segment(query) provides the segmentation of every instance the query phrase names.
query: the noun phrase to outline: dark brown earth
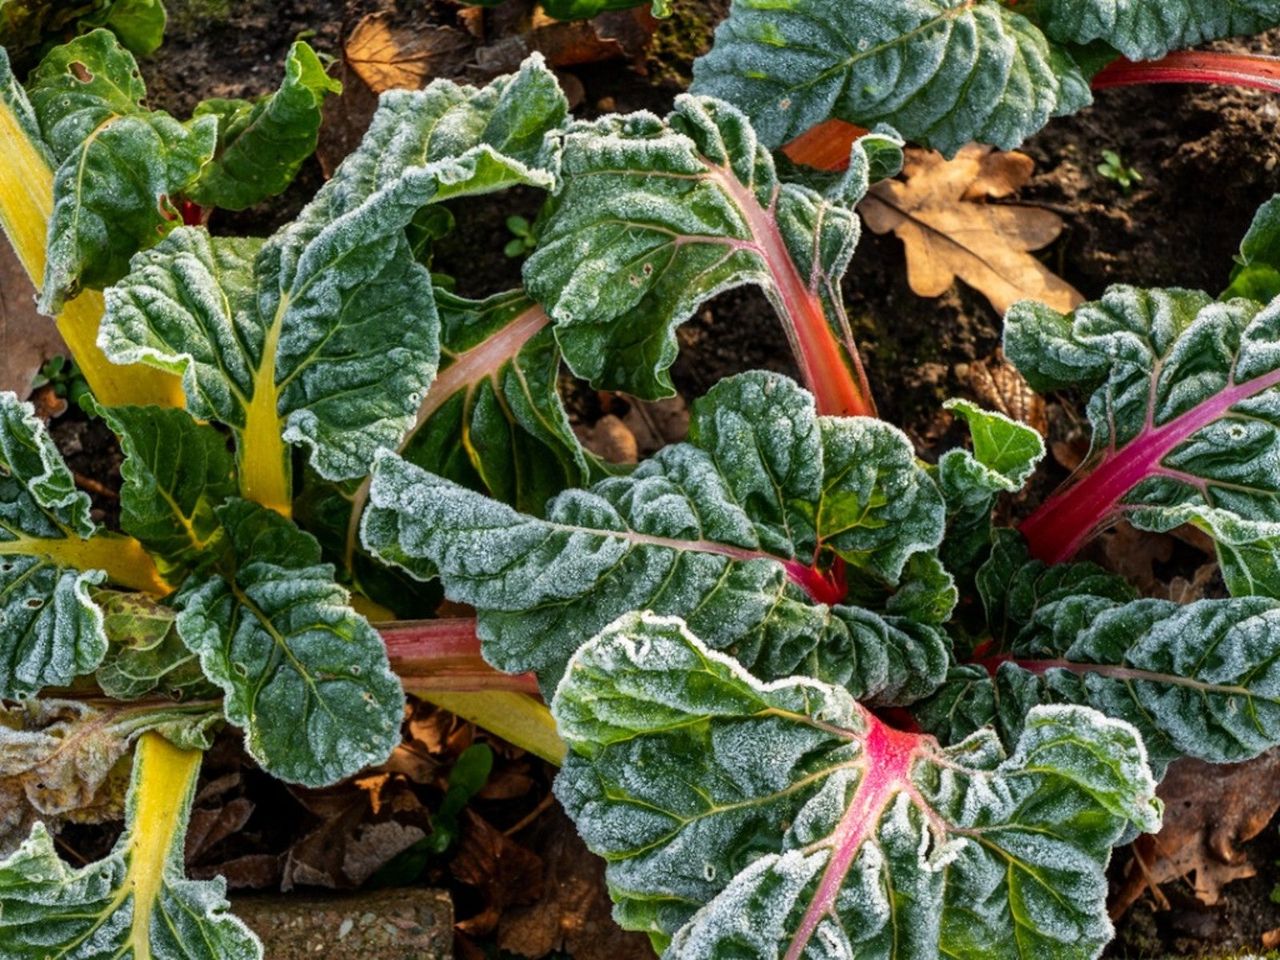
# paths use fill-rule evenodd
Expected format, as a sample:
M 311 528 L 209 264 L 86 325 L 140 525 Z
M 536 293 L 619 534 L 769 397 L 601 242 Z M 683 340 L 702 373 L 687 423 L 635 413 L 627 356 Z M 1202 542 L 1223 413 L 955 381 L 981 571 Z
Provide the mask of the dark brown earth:
M 1042 255 L 1059 274 L 1091 298 L 1113 283 L 1185 286 L 1217 291 L 1225 286 L 1235 250 L 1257 207 L 1280 189 L 1280 100 L 1260 92 L 1163 87 L 1103 92 L 1096 106 L 1075 117 L 1057 121 L 1024 148 L 1037 162 L 1037 175 L 1017 201 L 1044 204 L 1067 222 L 1062 238 Z M 946 397 L 970 393 L 964 366 L 991 357 L 1000 341 L 1001 319 L 979 294 L 960 286 L 937 300 L 923 300 L 908 290 L 900 241 L 867 234 L 844 286 L 882 415 L 905 428 L 928 458 L 956 439 L 939 407 Z M 454 9 L 443 0 L 260 0 L 233 4 L 218 0 L 170 0 L 175 25 L 162 52 L 144 64 L 154 103 L 184 116 L 201 97 L 254 95 L 273 88 L 290 41 L 303 34 L 321 51 L 340 57 L 342 39 L 362 14 L 390 7 L 403 22 L 426 25 L 453 21 Z M 1111 956 L 1142 957 L 1260 949 L 1263 933 L 1280 927 L 1280 909 L 1269 898 L 1280 877 L 1280 837 L 1274 823 L 1246 848 L 1260 875 L 1229 887 L 1223 905 L 1203 908 L 1179 883 L 1163 888 L 1174 909 L 1157 912 L 1148 897 L 1120 921 Z M 758 366 L 792 372 L 786 342 L 763 296 L 744 289 L 716 298 L 679 332 L 683 350 L 672 374 L 681 394 L 694 398 L 726 374 Z M 691 58 L 710 37 L 710 24 L 726 9 L 727 0 L 685 0 L 674 22 L 660 27 L 642 77 L 620 62 L 575 69 L 584 91 L 582 112 L 645 108 L 663 111 L 687 79 Z M 464 292 L 481 294 L 517 283 L 520 265 L 501 254 L 509 213 L 535 214 L 539 197 L 521 192 L 470 206 L 457 231 L 439 250 L 435 268 L 455 276 Z M 249 774 L 259 802 L 248 837 L 231 843 L 237 856 L 251 854 L 255 835 L 261 849 L 280 850 L 297 830 L 298 798 Z M 110 486 L 118 485 L 118 457 L 101 427 L 71 413 L 54 430 L 77 472 Z M 318 163 L 312 160 L 285 197 L 242 215 L 215 215 L 213 229 L 264 234 L 293 215 L 323 180 Z M 1130 196 L 1094 171 L 1104 149 L 1115 150 L 1144 176 Z M 1162 582 L 1193 571 L 1204 555 L 1182 544 L 1154 572 Z M 1065 398 L 1048 408 L 1054 438 L 1068 438 L 1081 411 Z M 603 402 L 590 391 L 578 389 L 571 406 L 582 420 L 599 416 Z M 86 855 L 103 842 L 92 830 L 77 830 L 66 839 Z M 459 917 L 478 909 L 474 893 L 461 894 Z M 1266 52 L 1280 52 L 1280 33 L 1255 44 Z M 105 520 L 113 518 L 111 497 L 95 498 Z M 1051 464 L 1049 480 L 1065 478 L 1065 468 Z M 436 868 L 427 878 L 446 882 L 448 873 Z M 514 823 L 525 811 L 494 814 Z M 533 778 L 545 793 L 547 770 Z

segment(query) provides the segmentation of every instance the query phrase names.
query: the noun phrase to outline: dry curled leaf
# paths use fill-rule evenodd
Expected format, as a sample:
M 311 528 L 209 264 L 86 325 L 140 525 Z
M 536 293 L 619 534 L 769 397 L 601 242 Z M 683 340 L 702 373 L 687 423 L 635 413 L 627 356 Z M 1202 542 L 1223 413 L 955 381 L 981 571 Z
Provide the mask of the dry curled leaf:
M 1047 436 L 1049 428 L 1045 400 L 1033 390 L 1019 371 L 1005 359 L 1002 350 L 997 349 L 992 357 L 969 364 L 965 375 L 969 386 L 979 404 L 1029 425 L 1043 436 Z
M 1024 205 L 987 203 L 1011 196 L 1031 178 L 1032 161 L 1023 154 L 994 152 L 988 147 L 971 145 L 949 161 L 934 151 L 908 150 L 903 179 L 884 181 L 874 186 L 859 208 L 871 230 L 877 233 L 895 232 L 906 246 L 909 284 L 914 292 L 925 297 L 938 297 L 949 289 L 957 277 L 984 294 L 1001 314 L 1019 300 L 1031 298 L 1065 312 L 1083 302 L 1083 296 L 1030 253 L 1051 244 L 1062 232 L 1063 220 L 1051 211 Z
M 578 960 L 651 960 L 653 954 L 647 938 L 637 933 L 623 931 L 611 918 L 611 902 L 605 882 L 603 863 L 588 852 L 569 819 L 557 807 L 554 813 L 544 818 L 534 841 L 544 860 L 545 874 L 542 896 L 532 904 L 511 907 L 502 916 L 498 926 L 497 943 L 500 949 L 534 959 L 561 952 Z
M 1208 906 L 1218 903 L 1223 887 L 1232 881 L 1253 876 L 1257 872 L 1240 846 L 1263 831 L 1280 806 L 1280 748 L 1245 763 L 1216 765 L 1186 758 L 1173 764 L 1158 791 L 1165 804 L 1164 824 L 1158 834 L 1141 836 L 1133 845 L 1133 859 L 1128 865 L 1123 884 L 1113 900 L 1111 910 L 1113 918 L 1118 918 L 1149 889 L 1158 894 L 1159 885 L 1182 878 L 1190 878 L 1196 898 Z
M 492 934 L 507 909 L 511 906 L 536 902 L 543 894 L 543 863 L 539 857 L 520 843 L 495 828 L 470 808 L 463 813 L 464 832 L 458 852 L 451 865 L 452 874 L 459 883 L 476 889 L 484 904 L 478 913 L 458 923 L 458 929 L 466 934 L 482 937 Z
M 374 13 L 361 19 L 346 41 L 344 54 L 349 66 L 372 91 L 379 93 L 392 89 L 420 89 L 431 78 L 457 75 L 471 58 L 475 47 L 474 37 L 462 30 L 446 26 L 395 26 L 387 13 Z
M 37 818 L 54 828 L 65 822 L 96 823 L 122 818 L 124 794 L 128 779 L 128 763 L 125 759 L 135 735 L 128 726 L 129 706 L 125 704 L 100 710 L 78 702 L 38 699 L 0 708 L 0 754 L 3 758 L 3 769 L 0 773 L 0 856 L 12 851 L 24 838 Z

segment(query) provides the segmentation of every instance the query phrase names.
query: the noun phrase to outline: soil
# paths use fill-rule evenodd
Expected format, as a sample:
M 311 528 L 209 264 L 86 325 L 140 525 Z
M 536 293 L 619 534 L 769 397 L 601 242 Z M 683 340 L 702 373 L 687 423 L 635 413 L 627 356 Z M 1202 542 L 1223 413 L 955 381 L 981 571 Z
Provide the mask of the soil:
M 1066 219 L 1063 237 L 1043 255 L 1058 273 L 1092 299 L 1115 282 L 1223 289 L 1237 246 L 1257 207 L 1280 189 L 1280 100 L 1262 92 L 1160 86 L 1102 92 L 1093 108 L 1054 123 L 1023 148 L 1037 162 L 1037 175 L 1017 201 L 1043 204 Z M 919 299 L 907 286 L 901 244 L 895 237 L 866 234 L 843 287 L 882 415 L 906 429 L 928 458 L 956 440 L 941 401 L 970 393 L 965 366 L 992 357 L 1000 343 L 1001 319 L 982 296 L 960 285 L 936 300 Z M 288 43 L 303 33 L 321 51 L 340 56 L 341 39 L 361 15 L 392 5 L 382 0 L 260 0 L 233 4 L 211 0 L 169 0 L 176 21 L 164 49 L 144 65 L 153 103 L 184 116 L 202 96 L 251 96 L 274 88 Z M 1149 957 L 1260 948 L 1262 933 L 1280 927 L 1280 908 L 1269 898 L 1280 877 L 1280 837 L 1274 824 L 1246 848 L 1260 874 L 1230 886 L 1223 905 L 1203 908 L 1186 890 L 1164 888 L 1175 909 L 1156 913 L 1149 898 L 1120 920 L 1112 957 Z M 680 394 L 695 398 L 726 374 L 758 366 L 794 373 L 784 336 L 762 294 L 744 288 L 708 302 L 680 331 L 682 351 L 672 373 Z M 645 108 L 663 112 L 688 78 L 690 61 L 710 38 L 710 27 L 727 8 L 727 0 L 684 0 L 674 21 L 660 28 L 640 74 L 617 62 L 574 69 L 583 91 L 580 113 Z M 504 288 L 518 281 L 520 263 L 502 255 L 508 214 L 535 214 L 539 197 L 521 191 L 469 206 L 455 233 L 439 247 L 434 267 L 456 277 L 463 292 L 476 294 Z M 54 430 L 77 470 L 110 486 L 118 485 L 118 461 L 101 429 L 72 415 Z M 323 180 L 314 159 L 283 198 L 239 215 L 216 214 L 212 226 L 216 231 L 265 233 L 290 218 Z M 443 0 L 403 0 L 393 6 L 397 17 L 416 24 L 444 23 L 455 15 Z M 1129 195 L 1095 171 L 1104 149 L 1114 150 L 1144 178 Z M 1049 405 L 1052 436 L 1068 437 L 1081 416 L 1077 407 L 1061 399 Z M 1187 575 L 1203 557 L 1181 544 L 1157 575 Z M 578 390 L 571 407 L 584 420 L 600 415 L 602 400 L 586 390 Z M 1264 52 L 1280 52 L 1280 32 L 1254 42 Z M 111 521 L 110 495 L 95 498 L 105 520 Z M 1067 468 L 1051 465 L 1047 483 L 1065 478 Z

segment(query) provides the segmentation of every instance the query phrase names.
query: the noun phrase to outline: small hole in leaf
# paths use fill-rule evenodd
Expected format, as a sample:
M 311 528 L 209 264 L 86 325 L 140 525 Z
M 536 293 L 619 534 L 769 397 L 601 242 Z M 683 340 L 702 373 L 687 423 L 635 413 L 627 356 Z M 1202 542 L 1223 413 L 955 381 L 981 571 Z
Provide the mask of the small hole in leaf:
M 69 72 L 80 82 L 86 84 L 90 83 L 94 79 L 93 75 L 83 63 L 78 61 L 74 61 L 69 64 Z
M 233 662 L 232 667 L 233 671 L 239 676 L 243 678 L 248 676 L 248 670 L 245 664 L 238 662 Z
M 352 676 L 360 676 L 362 672 L 362 668 L 358 665 L 353 665 L 350 670 Z
M 44 606 L 44 600 L 40 598 L 29 598 L 25 601 L 25 605 L 28 609 L 37 610 Z
M 7 573 L 12 572 L 15 568 L 15 564 L 11 562 L 7 562 L 3 563 L 0 563 L 0 572 Z
M 715 865 L 711 863 L 706 863 L 704 866 L 704 877 L 707 882 L 712 882 L 715 880 L 717 873 Z

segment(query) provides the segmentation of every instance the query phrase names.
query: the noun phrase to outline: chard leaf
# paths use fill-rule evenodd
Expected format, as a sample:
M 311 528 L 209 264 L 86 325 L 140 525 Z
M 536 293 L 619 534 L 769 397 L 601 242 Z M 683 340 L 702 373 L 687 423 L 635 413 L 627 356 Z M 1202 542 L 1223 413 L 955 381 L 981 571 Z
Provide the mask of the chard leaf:
M 940 458 L 935 477 L 947 503 L 948 532 L 940 555 L 950 570 L 968 580 L 984 558 L 991 542 L 991 514 L 996 498 L 1002 493 L 1016 493 L 1022 488 L 1045 453 L 1043 440 L 1034 429 L 996 412 L 986 411 L 967 401 L 950 399 L 944 406 L 966 421 L 972 436 L 973 451 L 950 450 Z
M 120 544 L 105 536 L 96 537 L 87 495 L 78 491 L 72 476 L 43 424 L 35 417 L 32 407 L 9 393 L 0 393 L 0 699 L 26 698 L 48 685 L 65 685 L 96 667 L 108 648 L 101 613 L 90 597 L 91 586 L 103 582 L 105 575 L 97 565 Z
M 812 397 L 782 376 L 757 372 L 726 379 L 693 406 L 689 443 L 670 446 L 629 474 L 561 494 L 549 503 L 545 520 L 532 517 L 387 455 L 377 462 L 362 530 L 365 546 L 376 556 L 424 578 L 439 575 L 450 599 L 477 607 L 485 656 L 507 672 L 537 671 L 546 690 L 553 687 L 574 649 L 617 616 L 642 607 L 688 617 L 714 647 L 730 651 L 761 676 L 809 672 L 847 685 L 858 697 L 884 702 L 908 702 L 930 691 L 946 669 L 946 642 L 934 619 L 917 621 L 886 608 L 912 556 L 935 548 L 942 534 L 943 502 L 900 432 L 878 420 L 816 417 Z M 879 586 L 882 612 L 844 605 L 845 576 Z
M 186 411 L 153 407 L 113 407 L 100 411 L 119 439 L 125 458 L 120 470 L 124 481 L 120 495 L 122 528 L 138 539 L 159 562 L 164 573 L 188 571 L 207 561 L 211 545 L 219 526 L 213 509 L 237 491 L 234 466 L 225 436 L 209 425 L 197 423 Z
M 1226 300 L 1241 297 L 1261 303 L 1268 303 L 1280 295 L 1280 195 L 1263 204 L 1259 209 L 1242 243 L 1231 278 L 1231 284 L 1220 299 Z
M 0 829 L 0 856 L 13 852 L 38 819 L 52 828 L 63 822 L 96 823 L 123 817 L 123 781 L 128 782 L 127 767 L 121 774 L 120 763 L 140 735 L 155 730 L 178 745 L 198 750 L 211 746 L 212 727 L 221 720 L 217 703 L 93 706 L 80 702 L 41 698 L 8 708 L 0 706 Z
M 604 857 L 620 923 L 649 933 L 667 958 L 992 957 L 1094 958 L 1109 938 L 1105 870 L 1112 846 L 1131 822 L 1151 831 L 1159 825 L 1161 808 L 1140 739 L 1132 727 L 1080 707 L 1037 708 L 1027 716 L 1024 733 L 1009 756 L 988 731 L 945 750 L 930 737 L 893 731 L 840 689 L 801 677 L 764 684 L 690 634 L 679 620 L 634 613 L 611 627 L 575 654 L 552 708 L 572 752 L 556 784 L 556 793 L 592 850 Z
M 283 510 L 289 503 L 287 443 L 309 448 L 313 468 L 328 480 L 348 480 L 366 475 L 376 449 L 399 444 L 437 370 L 439 326 L 429 275 L 414 259 L 403 230 L 420 208 L 449 198 L 524 183 L 547 188 L 555 181 L 545 135 L 561 121 L 567 108 L 552 74 L 535 57 L 521 71 L 478 90 L 440 81 L 419 92 L 398 91 L 384 97 L 366 138 L 296 220 L 266 242 L 226 240 L 189 228 L 177 230 L 154 250 L 138 255 L 128 278 L 109 291 L 100 342 L 116 362 L 142 362 L 182 374 L 192 414 L 225 422 L 237 431 L 243 494 Z
M 485 491 L 524 512 L 542 514 L 548 499 L 566 488 L 586 483 L 590 476 L 587 458 L 571 427 L 557 388 L 562 359 L 546 313 L 519 290 L 474 302 L 437 289 L 436 295 L 441 317 L 443 367 L 419 408 L 416 425 L 401 448 L 405 459 L 466 486 Z
M 1067 51 L 1053 46 L 1028 18 L 993 0 L 919 0 L 887 4 L 877 0 L 736 0 L 727 19 L 718 27 L 711 51 L 694 64 L 694 91 L 728 100 L 750 115 L 764 144 L 775 148 L 832 116 L 867 128 L 887 122 L 909 139 L 952 155 L 971 140 L 1012 149 L 1055 117 L 1074 112 L 1092 103 L 1088 79 Z
M 1225 579 L 1232 593 L 1280 596 L 1280 474 L 1275 470 L 1280 444 L 1280 300 L 1266 307 L 1240 298 L 1219 304 L 1201 292 L 1114 287 L 1098 302 L 1085 304 L 1068 316 L 1029 302 L 1015 305 L 1006 320 L 1006 352 L 1038 391 L 1077 387 L 1093 392 L 1087 410 L 1093 433 L 1091 454 L 1068 489 L 1050 499 L 1020 527 L 1035 556 L 1052 563 L 1067 559 L 1098 529 L 1122 516 L 1143 530 L 1166 531 L 1190 522 L 1215 537 Z
M 1240 762 L 1280 744 L 1280 665 L 1274 637 L 1280 626 L 1280 602 L 1258 596 L 1184 604 L 1137 598 L 1120 579 L 1086 563 L 1049 567 L 1029 559 L 1016 534 L 1005 532 L 978 580 L 992 618 L 994 643 L 976 663 L 960 667 L 936 696 L 913 709 L 925 727 L 942 735 L 959 716 L 958 733 L 975 724 L 994 723 L 1009 744 L 1019 737 L 1026 709 L 1039 703 L 1081 703 L 1133 724 L 1140 731 L 1158 774 L 1177 756 L 1191 756 L 1211 762 Z M 963 704 L 955 683 L 965 687 Z
M 200 657 L 203 673 L 226 693 L 226 717 L 245 731 L 246 750 L 273 776 L 312 786 L 328 785 L 385 759 L 398 741 L 404 697 L 379 635 L 348 604 L 348 593 L 334 582 L 332 566 L 320 563 L 320 548 L 314 538 L 274 512 L 245 500 L 232 500 L 217 509 L 231 556 L 228 570 L 206 578 L 193 576 L 178 593 L 178 630 L 185 644 Z
M 196 882 L 183 877 L 183 841 L 199 768 L 199 755 L 186 753 L 159 739 L 145 737 L 137 752 L 127 806 L 126 829 L 113 851 L 103 860 L 73 869 L 59 859 L 53 839 L 43 824 L 37 824 L 27 841 L 8 859 L 0 863 L 0 955 L 17 960 L 45 960 L 52 956 L 148 958 L 152 960 L 261 960 L 263 950 L 255 935 L 228 911 L 223 880 Z
M 758 142 L 747 118 L 727 103 L 682 95 L 665 121 L 647 112 L 571 124 L 563 135 L 563 188 L 553 197 L 538 227 L 539 247 L 525 263 L 524 279 L 531 296 L 547 308 L 570 369 L 594 385 L 652 399 L 674 393 L 668 371 L 678 352 L 675 328 L 714 294 L 745 284 L 758 284 L 770 296 L 789 331 L 810 384 L 861 376 L 838 286 L 860 237 L 860 223 L 853 208 L 866 192 L 870 166 L 864 146 L 855 144 L 850 172 L 825 194 L 779 180 L 770 153 Z
M 102 26 L 113 32 L 127 49 L 139 56 L 146 56 L 156 51 L 162 43 L 167 20 L 167 12 L 161 0 L 99 0 L 97 4 L 98 10 L 80 20 L 79 27 L 92 26 Z
M 183 642 L 177 630 L 175 611 L 142 595 L 100 590 L 94 597 L 103 614 L 104 629 L 109 641 L 108 652 L 94 675 L 107 697 L 122 700 L 135 700 L 157 691 L 175 700 L 197 698 L 216 699 L 218 692 L 204 677 L 198 659 Z
M 1131 60 L 1155 60 L 1172 51 L 1227 37 L 1260 33 L 1280 24 L 1280 4 L 1274 0 L 1035 0 L 1030 15 L 1036 19 L 1050 39 L 1058 43 L 1084 45 L 1101 40 Z
M 154 52 L 161 44 L 166 23 L 166 12 L 161 0 L 33 0 L 0 0 L 0 43 L 16 61 L 25 61 L 28 55 L 47 45 L 48 38 L 83 32 L 94 27 L 106 27 L 115 33 L 125 47 L 141 57 Z
M 129 258 L 137 250 L 151 246 L 182 220 L 173 200 L 188 186 L 215 152 L 217 124 L 212 117 L 199 118 L 187 127 L 163 112 L 154 112 L 141 105 L 146 92 L 134 58 L 108 30 L 97 30 L 52 50 L 31 75 L 28 91 L 44 139 L 55 158 L 54 205 L 48 228 L 47 263 L 38 306 L 52 316 L 84 286 L 103 287 L 127 273 Z
M 218 122 L 217 152 L 188 192 L 191 198 L 202 205 L 239 211 L 287 189 L 303 163 L 315 150 L 325 94 L 342 92 L 340 83 L 328 77 L 319 58 L 309 45 L 299 40 L 289 50 L 282 86 L 274 93 L 255 102 L 219 99 L 203 101 L 196 109 L 194 117 L 215 116 Z

